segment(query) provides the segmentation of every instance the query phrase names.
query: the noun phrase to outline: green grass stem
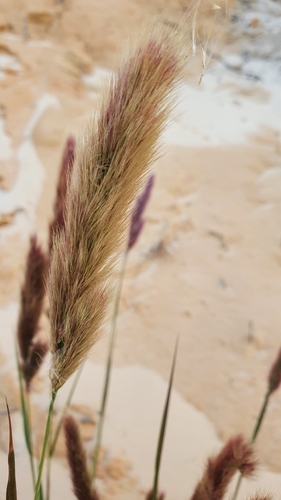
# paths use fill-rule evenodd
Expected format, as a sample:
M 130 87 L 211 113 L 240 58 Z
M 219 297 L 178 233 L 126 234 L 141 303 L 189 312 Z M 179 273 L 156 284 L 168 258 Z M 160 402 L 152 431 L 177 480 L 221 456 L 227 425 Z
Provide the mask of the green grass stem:
M 269 400 L 271 392 L 272 391 L 268 390 L 264 398 L 264 400 L 255 425 L 251 438 L 250 442 L 252 445 L 255 441 L 259 432 L 261 425 L 265 415 Z M 240 472 L 239 475 L 236 485 L 232 500 L 236 500 L 238 495 L 243 477 L 242 476 Z
M 34 500 L 39 500 L 40 498 L 40 492 L 41 482 L 44 464 L 45 457 L 50 436 L 51 424 L 52 417 L 54 405 L 57 393 L 57 389 L 53 389 L 52 392 L 51 397 L 48 414 L 46 425 L 45 434 L 44 438 L 42 451 L 40 460 L 39 464 L 37 482 L 36 481 Z
M 172 387 L 177 355 L 178 350 L 179 338 L 177 338 L 174 350 L 174 352 L 168 388 L 165 404 L 163 412 L 160 430 L 158 441 L 155 463 L 154 481 L 153 485 L 152 494 L 151 500 L 157 500 L 158 488 L 158 484 L 159 476 L 161 461 L 163 447 L 166 428 L 169 407 Z
M 105 375 L 104 385 L 103 390 L 100 413 L 96 437 L 96 441 L 93 456 L 92 463 L 91 480 L 93 486 L 95 479 L 99 453 L 102 439 L 103 426 L 105 417 L 106 406 L 110 381 L 114 350 L 116 341 L 116 326 L 120 300 L 122 288 L 126 267 L 128 255 L 128 251 L 125 251 L 123 257 L 117 289 L 115 297 L 113 312 L 110 331 L 108 353 Z
M 52 440 L 48 451 L 47 464 L 47 481 L 46 496 L 46 500 L 49 500 L 50 496 L 50 482 L 51 464 L 51 460 L 54 454 L 57 442 L 63 422 L 65 416 L 68 408 L 71 402 L 73 395 L 75 391 L 80 377 L 84 366 L 84 363 L 79 369 L 76 374 L 72 384 L 65 403 L 57 426 L 55 432 L 54 436 Z
M 33 487 L 35 490 L 36 478 L 34 465 L 33 458 L 32 442 L 31 433 L 30 418 L 29 403 L 27 406 L 26 398 L 29 398 L 28 394 L 24 395 L 23 381 L 22 372 L 20 367 L 18 350 L 16 345 L 16 358 L 18 374 L 20 393 L 21 410 L 23 422 L 24 435 L 25 439 L 26 447 L 28 452 L 31 472 L 32 478 Z

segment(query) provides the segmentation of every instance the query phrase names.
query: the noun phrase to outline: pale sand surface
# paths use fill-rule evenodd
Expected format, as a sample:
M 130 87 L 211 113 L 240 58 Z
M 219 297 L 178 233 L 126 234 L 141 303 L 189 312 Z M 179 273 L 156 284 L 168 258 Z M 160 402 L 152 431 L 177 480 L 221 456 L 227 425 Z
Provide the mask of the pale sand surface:
M 161 475 L 161 488 L 166 491 L 168 500 L 188 498 L 201 473 L 208 455 L 216 451 L 229 437 L 241 432 L 250 435 L 266 389 L 267 373 L 280 345 L 281 246 L 280 242 L 281 168 L 280 118 L 281 92 L 275 66 L 260 62 L 257 70 L 267 81 L 254 81 L 217 63 L 210 63 L 201 85 L 197 86 L 201 72 L 200 61 L 189 67 L 170 125 L 163 138 L 163 155 L 153 167 L 156 177 L 155 189 L 146 214 L 146 225 L 137 246 L 130 254 L 121 301 L 114 369 L 104 437 L 103 459 L 100 467 L 98 485 L 105 498 L 142 498 L 151 484 L 156 443 L 175 339 L 180 333 L 180 346 Z M 72 2 L 21 2 L 21 15 L 13 2 L 2 2 L 0 45 L 0 102 L 2 109 L 0 124 L 0 240 L 1 406 L 0 428 L 1 464 L 0 499 L 5 497 L 6 469 L 7 423 L 3 396 L 7 394 L 13 417 L 20 499 L 30 499 L 30 478 L 20 421 L 13 342 L 18 312 L 18 299 L 29 235 L 36 230 L 41 241 L 46 244 L 61 153 L 67 134 L 77 132 L 86 117 L 97 108 L 103 80 L 119 59 L 124 41 L 148 15 L 162 14 L 173 22 L 181 19 L 185 9 L 180 2 L 118 2 L 118 12 L 109 0 L 101 4 L 85 0 L 76 8 Z M 105 333 L 90 356 L 74 399 L 73 413 L 80 422 L 85 444 L 90 451 L 99 406 L 109 327 L 105 324 Z M 257 445 L 261 471 L 257 481 L 243 486 L 240 498 L 246 498 L 246 489 L 266 486 L 277 498 L 281 498 L 280 460 L 281 391 L 273 395 Z M 36 436 L 39 441 L 48 403 L 47 362 L 34 385 L 33 401 Z M 57 457 L 52 480 L 52 499 L 72 498 L 65 459 Z M 48 13 L 44 23 L 34 22 L 34 11 Z M 65 387 L 59 396 L 58 409 L 67 395 Z M 47 320 L 42 319 L 42 335 L 47 334 Z M 64 455 L 62 438 L 57 454 Z M 212 23 L 209 7 L 206 24 Z M 239 52 L 238 41 L 231 50 Z

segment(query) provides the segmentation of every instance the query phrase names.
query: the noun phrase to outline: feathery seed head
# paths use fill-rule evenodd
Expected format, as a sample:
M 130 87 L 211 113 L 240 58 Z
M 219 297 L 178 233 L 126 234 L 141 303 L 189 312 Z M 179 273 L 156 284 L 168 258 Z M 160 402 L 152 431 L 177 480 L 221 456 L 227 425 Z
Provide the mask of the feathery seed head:
M 174 103 L 174 90 L 181 76 L 186 59 L 179 47 L 176 34 L 170 35 L 158 33 L 154 30 L 140 43 L 111 80 L 96 123 L 91 122 L 84 136 L 78 143 L 75 153 L 75 160 L 66 195 L 64 229 L 54 241 L 48 287 L 49 295 L 53 361 L 50 375 L 53 387 L 59 389 L 85 358 L 92 346 L 98 338 L 112 288 L 112 270 L 126 233 L 131 205 L 140 187 L 142 180 L 158 151 L 158 140 Z
M 269 392 L 270 394 L 276 390 L 277 390 L 281 383 L 281 349 L 280 349 L 277 357 L 271 368 L 268 379 L 268 386 Z
M 67 188 L 68 180 L 74 163 L 75 155 L 75 140 L 73 136 L 69 136 L 66 143 L 63 154 L 57 187 L 57 191 L 56 196 L 54 207 L 54 216 L 52 221 L 49 227 L 49 241 L 50 252 L 52 249 L 54 236 L 57 231 L 63 229 L 64 225 L 64 220 L 65 200 Z
M 220 500 L 222 499 L 231 480 L 237 470 L 239 471 L 243 477 L 250 477 L 256 469 L 257 463 L 253 454 L 253 450 L 250 445 L 246 443 L 242 436 L 238 436 L 228 441 L 222 450 L 216 457 L 209 459 L 202 479 L 197 486 L 190 500 L 208 500 L 212 497 L 212 500 Z
M 38 331 L 39 320 L 42 312 L 45 293 L 45 277 L 48 264 L 48 260 L 37 240 L 36 236 L 32 236 L 30 240 L 30 248 L 27 258 L 24 282 L 21 290 L 20 309 L 17 330 L 17 337 L 19 348 L 22 366 L 33 366 L 34 356 L 34 351 L 36 344 L 32 343 Z M 42 349 L 40 348 L 40 356 L 43 356 Z M 25 382 L 30 382 L 29 376 Z M 36 361 L 36 366 L 38 370 L 38 364 Z

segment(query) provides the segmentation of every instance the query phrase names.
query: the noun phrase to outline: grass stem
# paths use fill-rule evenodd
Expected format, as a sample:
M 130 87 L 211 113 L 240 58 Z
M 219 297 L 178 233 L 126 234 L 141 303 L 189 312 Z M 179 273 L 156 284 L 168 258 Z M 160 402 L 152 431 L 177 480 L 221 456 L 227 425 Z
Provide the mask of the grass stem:
M 264 401 L 262 406 L 258 417 L 256 423 L 251 439 L 251 443 L 254 443 L 260 429 L 264 416 L 268 405 L 270 394 L 272 394 L 268 390 L 265 396 Z
M 166 427 L 169 407 L 174 374 L 176 362 L 177 353 L 178 349 L 179 338 L 177 338 L 175 346 L 169 382 L 166 400 L 163 412 L 162 419 L 158 441 L 155 465 L 154 480 L 151 498 L 151 500 L 157 500 L 158 496 L 158 483 L 160 468 L 163 447 Z
M 44 438 L 42 451 L 40 460 L 39 464 L 37 482 L 36 481 L 34 500 L 39 500 L 40 496 L 40 491 L 42 475 L 43 471 L 44 463 L 47 447 L 49 441 L 51 426 L 51 421 L 53 412 L 54 404 L 58 390 L 54 388 L 53 387 L 49 408 L 46 426 L 45 434 Z
M 31 472 L 33 487 L 35 489 L 36 480 L 34 464 L 33 460 L 32 441 L 31 437 L 30 414 L 30 410 L 29 405 L 26 400 L 28 398 L 28 394 L 25 395 L 23 385 L 23 379 L 20 365 L 19 360 L 19 356 L 17 346 L 16 347 L 16 356 L 18 375 L 20 392 L 21 410 L 23 421 L 24 434 L 25 438 L 26 447 L 28 452 Z
M 123 256 L 117 290 L 114 303 L 113 314 L 111 324 L 109 341 L 108 354 L 105 375 L 104 385 L 101 404 L 100 415 L 97 431 L 96 437 L 96 441 L 93 455 L 91 477 L 92 485 L 94 485 L 95 478 L 98 459 L 102 438 L 102 434 L 104 421 L 109 387 L 111 372 L 113 356 L 116 339 L 116 326 L 120 300 L 122 288 L 126 267 L 128 255 L 128 251 L 125 251 Z
M 255 441 L 259 432 L 263 419 L 265 415 L 269 400 L 269 399 L 271 392 L 272 391 L 268 390 L 264 398 L 264 400 L 255 425 L 251 438 L 250 442 L 252 445 Z M 236 485 L 232 500 L 236 500 L 238 495 L 242 480 L 242 476 L 240 472 L 239 475 Z
M 46 500 L 49 500 L 50 496 L 50 482 L 51 464 L 51 460 L 54 454 L 59 434 L 68 408 L 70 404 L 78 382 L 82 372 L 84 365 L 83 363 L 79 369 L 76 374 L 72 384 L 66 401 L 61 414 L 59 422 L 56 428 L 54 436 L 49 448 L 47 460 L 47 481 L 46 496 Z

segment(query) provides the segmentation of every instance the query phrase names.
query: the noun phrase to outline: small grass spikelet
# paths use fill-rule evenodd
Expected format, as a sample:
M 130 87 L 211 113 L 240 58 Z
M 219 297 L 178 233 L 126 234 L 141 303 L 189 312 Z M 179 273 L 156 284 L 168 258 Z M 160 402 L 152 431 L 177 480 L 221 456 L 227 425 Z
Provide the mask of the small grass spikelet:
M 27 257 L 24 281 L 21 291 L 20 306 L 20 311 L 17 329 L 17 338 L 19 349 L 22 372 L 26 383 L 28 387 L 31 380 L 39 368 L 48 349 L 47 344 L 35 339 L 38 332 L 39 321 L 43 308 L 45 293 L 45 280 L 48 263 L 48 259 L 38 242 L 36 236 L 30 237 L 30 247 Z
M 174 103 L 175 89 L 180 80 L 186 59 L 182 51 L 178 33 L 159 32 L 155 29 L 144 36 L 111 80 L 101 106 L 99 117 L 89 124 L 85 134 L 77 144 L 71 179 L 66 194 L 64 230 L 56 236 L 53 247 L 48 289 L 50 307 L 52 366 L 50 374 L 53 388 L 59 389 L 84 360 L 90 349 L 99 337 L 102 322 L 105 316 L 112 289 L 112 270 L 124 242 L 132 204 L 141 186 L 143 178 L 159 151 L 158 141 Z
M 75 421 L 70 415 L 64 419 L 64 429 L 67 453 L 67 457 L 70 469 L 74 494 L 78 500 L 96 500 L 97 496 L 96 492 L 92 491 L 90 477 L 87 468 L 87 463 L 85 451 L 82 442 L 78 426 Z
M 63 153 L 58 181 L 57 188 L 56 196 L 54 206 L 54 216 L 52 221 L 49 226 L 49 247 L 50 253 L 53 245 L 53 241 L 56 232 L 62 230 L 64 226 L 64 220 L 65 202 L 68 180 L 74 163 L 75 153 L 75 140 L 73 136 L 69 136 L 66 143 Z
M 256 469 L 257 463 L 254 457 L 252 447 L 246 443 L 242 436 L 238 435 L 238 436 L 228 441 L 220 453 L 215 457 L 209 459 L 202 479 L 197 486 L 191 498 L 191 500 L 218 500 L 222 499 L 231 480 L 236 472 L 239 471 L 243 477 L 251 477 Z

